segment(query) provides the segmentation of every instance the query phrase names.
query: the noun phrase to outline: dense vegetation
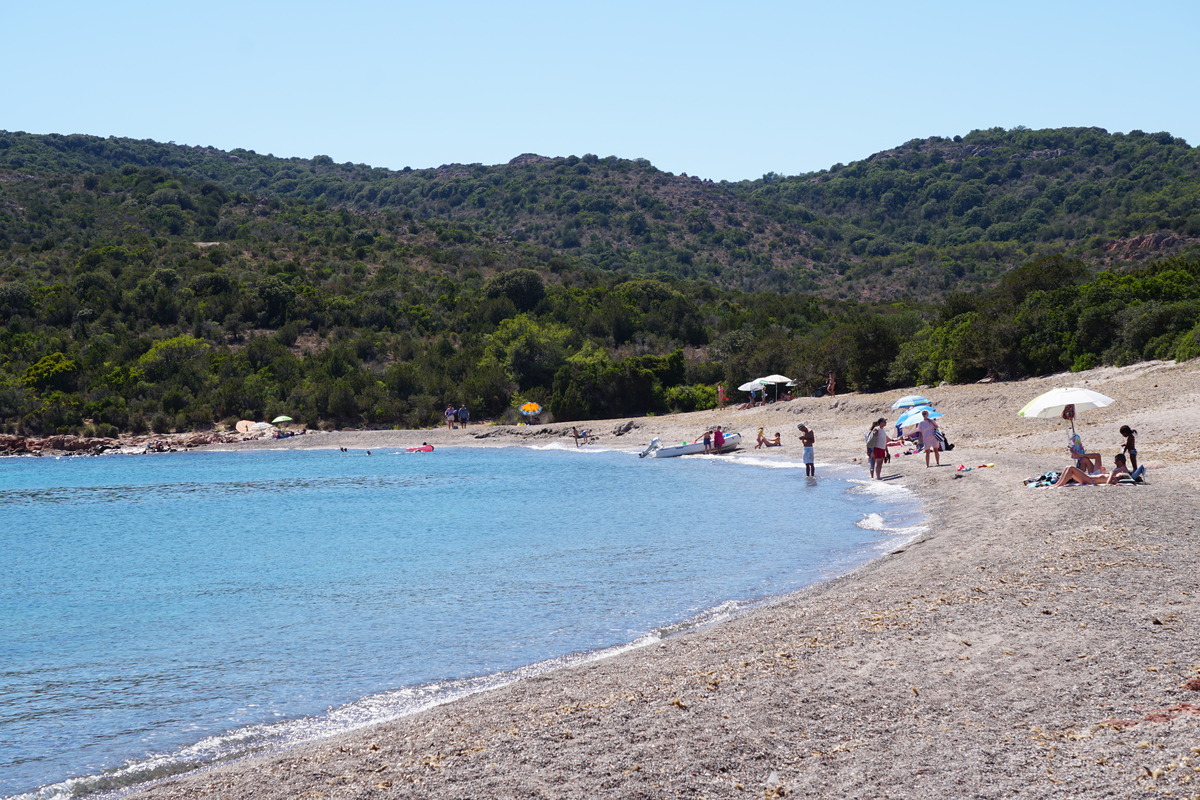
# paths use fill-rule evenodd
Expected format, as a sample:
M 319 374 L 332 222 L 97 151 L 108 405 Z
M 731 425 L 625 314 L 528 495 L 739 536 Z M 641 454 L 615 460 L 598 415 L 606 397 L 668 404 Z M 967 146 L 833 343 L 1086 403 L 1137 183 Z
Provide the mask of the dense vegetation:
M 525 155 L 506 165 L 391 171 L 355 165 L 126 140 L 0 133 L 0 425 L 25 432 L 178 430 L 285 413 L 309 424 L 425 425 L 449 402 L 469 404 L 475 417 L 504 415 L 523 400 L 541 401 L 561 420 L 706 408 L 718 380 L 734 385 L 757 374 L 784 372 L 812 389 L 833 369 L 843 385 L 858 389 L 1024 375 L 1150 358 L 1195 358 L 1200 334 L 1200 167 L 1195 150 L 1169 135 L 1073 130 L 978 132 L 954 140 L 930 139 L 813 175 L 719 184 L 659 172 L 646 162 L 589 156 L 551 159 Z

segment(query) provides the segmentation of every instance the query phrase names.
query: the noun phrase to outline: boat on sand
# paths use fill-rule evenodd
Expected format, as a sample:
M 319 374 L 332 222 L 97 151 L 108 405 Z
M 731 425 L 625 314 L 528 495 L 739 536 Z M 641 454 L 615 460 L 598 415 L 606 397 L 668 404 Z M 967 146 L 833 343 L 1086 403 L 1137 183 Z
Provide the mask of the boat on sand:
M 705 452 L 705 446 L 702 440 L 690 443 L 684 442 L 678 445 L 663 446 L 658 438 L 654 438 L 645 450 L 640 453 L 639 457 L 643 458 L 649 456 L 657 458 L 664 458 L 695 454 L 701 454 Z M 725 435 L 725 440 L 719 452 L 729 452 L 738 448 L 741 437 L 741 433 L 730 433 Z M 716 452 L 715 448 L 710 447 L 709 452 Z

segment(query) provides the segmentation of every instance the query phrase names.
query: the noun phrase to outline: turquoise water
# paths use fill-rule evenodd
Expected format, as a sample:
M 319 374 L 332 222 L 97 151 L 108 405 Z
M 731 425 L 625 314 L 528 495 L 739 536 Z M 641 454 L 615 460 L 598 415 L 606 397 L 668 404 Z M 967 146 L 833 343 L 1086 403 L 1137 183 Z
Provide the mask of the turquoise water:
M 885 522 L 913 512 L 846 479 L 806 479 L 800 464 L 766 466 L 751 457 L 647 459 L 616 451 L 463 447 L 422 454 L 321 451 L 219 452 L 0 461 L 0 796 L 63 797 L 112 790 L 260 749 L 316 738 L 407 713 L 437 701 L 685 628 L 853 567 L 893 544 L 898 534 Z

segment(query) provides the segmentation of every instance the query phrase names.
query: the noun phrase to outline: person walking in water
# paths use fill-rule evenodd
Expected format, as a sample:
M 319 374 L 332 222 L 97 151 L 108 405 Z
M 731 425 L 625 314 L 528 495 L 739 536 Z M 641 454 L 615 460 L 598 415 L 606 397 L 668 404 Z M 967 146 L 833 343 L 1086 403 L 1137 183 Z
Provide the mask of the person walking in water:
M 801 424 L 797 426 L 800 433 L 800 438 L 803 448 L 803 461 L 805 465 L 806 477 L 815 477 L 814 450 L 815 435 L 805 424 Z

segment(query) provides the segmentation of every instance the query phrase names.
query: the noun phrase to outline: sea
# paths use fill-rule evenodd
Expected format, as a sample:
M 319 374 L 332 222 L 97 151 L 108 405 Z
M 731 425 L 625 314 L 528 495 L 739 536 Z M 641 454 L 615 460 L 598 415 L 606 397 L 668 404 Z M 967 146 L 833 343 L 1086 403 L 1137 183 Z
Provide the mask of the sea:
M 740 454 L 662 459 L 569 444 L 543 447 L 443 447 L 432 452 L 291 450 L 0 459 L 0 798 L 115 798 L 141 784 L 230 759 L 328 737 L 584 660 L 600 658 L 721 620 L 861 565 L 920 531 L 921 509 L 903 489 L 819 464 L 817 478 L 806 478 L 801 463 Z

